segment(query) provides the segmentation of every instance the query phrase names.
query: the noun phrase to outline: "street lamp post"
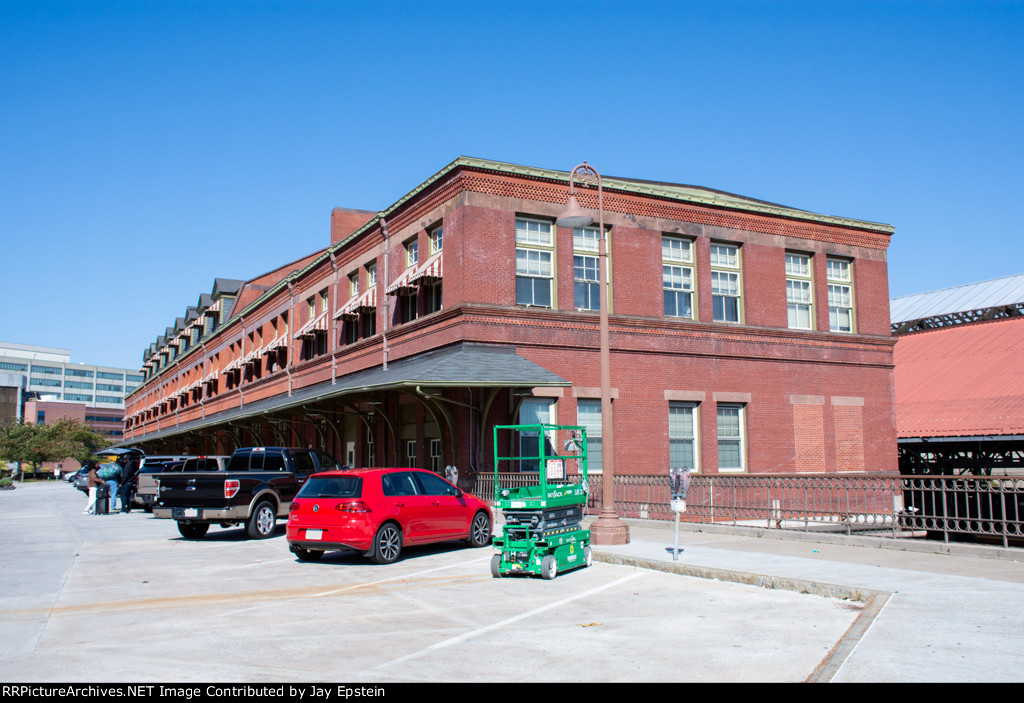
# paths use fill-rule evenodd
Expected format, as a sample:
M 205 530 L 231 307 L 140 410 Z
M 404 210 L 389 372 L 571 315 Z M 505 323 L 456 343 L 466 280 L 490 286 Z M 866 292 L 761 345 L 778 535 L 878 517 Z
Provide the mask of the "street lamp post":
M 614 508 L 614 428 L 611 397 L 610 360 L 610 341 L 608 315 L 610 297 L 607 276 L 607 243 L 603 217 L 603 188 L 600 174 L 585 161 L 570 171 L 567 210 L 556 219 L 557 225 L 570 228 L 583 227 L 593 223 L 593 218 L 580 207 L 575 194 L 576 181 L 596 186 L 598 195 L 599 240 L 599 266 L 600 314 L 599 318 L 602 450 L 602 502 L 600 516 L 591 526 L 591 539 L 594 544 L 627 544 L 630 538 L 628 526 L 620 520 Z

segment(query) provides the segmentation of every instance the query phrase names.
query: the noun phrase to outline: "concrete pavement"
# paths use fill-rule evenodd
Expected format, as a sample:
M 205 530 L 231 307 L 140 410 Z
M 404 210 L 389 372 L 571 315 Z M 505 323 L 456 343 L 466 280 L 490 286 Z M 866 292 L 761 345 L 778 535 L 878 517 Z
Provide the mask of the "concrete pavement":
M 631 543 L 620 546 L 594 546 L 596 560 L 699 577 L 855 600 L 867 604 L 859 618 L 808 680 L 846 682 L 885 681 L 931 682 L 960 681 L 1021 681 L 1020 653 L 1024 640 L 1024 549 L 929 541 L 788 532 L 761 528 L 681 524 L 679 542 L 682 551 L 673 559 L 674 524 L 629 519 Z
M 0 680 L 35 682 L 488 682 L 587 681 L 591 682 L 882 681 L 1021 681 L 1024 675 L 1017 662 L 1024 631 L 1024 569 L 1017 559 L 1022 550 L 821 535 L 809 536 L 746 528 L 688 526 L 680 534 L 681 553 L 672 560 L 673 524 L 631 521 L 632 541 L 627 546 L 595 546 L 595 566 L 562 574 L 554 580 L 489 577 L 489 550 L 448 545 L 407 550 L 400 562 L 382 568 L 353 553 L 332 553 L 316 564 L 300 563 L 288 552 L 281 524 L 272 540 L 247 541 L 242 530 L 215 528 L 201 541 L 182 540 L 172 522 L 141 515 L 82 516 L 86 497 L 65 484 L 39 483 L 0 493 Z

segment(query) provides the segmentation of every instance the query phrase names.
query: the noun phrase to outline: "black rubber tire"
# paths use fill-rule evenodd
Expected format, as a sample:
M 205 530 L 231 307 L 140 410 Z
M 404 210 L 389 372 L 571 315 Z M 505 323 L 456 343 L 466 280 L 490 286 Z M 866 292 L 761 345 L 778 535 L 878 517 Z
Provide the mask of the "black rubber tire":
M 492 538 L 490 517 L 484 512 L 480 511 L 473 518 L 470 528 L 470 534 L 467 540 L 468 545 L 475 548 L 485 547 L 490 543 Z
M 324 551 L 320 550 L 310 550 L 299 547 L 292 547 L 291 551 L 294 553 L 298 560 L 305 562 L 315 562 L 320 560 L 324 554 Z
M 585 565 L 589 567 L 592 563 L 592 550 L 589 544 L 584 547 L 584 557 Z
M 491 573 L 493 578 L 498 578 L 502 577 L 500 570 L 500 565 L 502 560 L 501 555 L 497 554 L 492 556 L 490 564 Z
M 557 574 L 557 559 L 552 555 L 548 555 L 543 558 L 541 564 L 541 575 L 543 579 L 548 580 L 554 579 Z
M 184 538 L 192 540 L 202 538 L 208 532 L 209 524 L 205 523 L 193 523 L 180 521 L 177 523 L 179 532 Z
M 378 564 L 390 564 L 398 560 L 401 554 L 402 544 L 402 530 L 397 524 L 389 522 L 380 527 L 374 539 L 371 560 Z
M 263 501 L 258 504 L 249 518 L 246 525 L 248 536 L 253 539 L 266 539 L 274 535 L 276 527 L 276 512 L 272 503 L 268 501 Z

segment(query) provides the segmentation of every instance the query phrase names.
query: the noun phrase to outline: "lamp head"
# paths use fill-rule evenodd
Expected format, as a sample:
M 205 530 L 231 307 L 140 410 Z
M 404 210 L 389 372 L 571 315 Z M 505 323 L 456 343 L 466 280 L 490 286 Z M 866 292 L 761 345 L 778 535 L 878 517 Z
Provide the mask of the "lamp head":
M 556 220 L 557 225 L 564 227 L 583 227 L 593 223 L 593 218 L 581 208 L 575 195 L 570 195 L 567 204 L 567 208 Z

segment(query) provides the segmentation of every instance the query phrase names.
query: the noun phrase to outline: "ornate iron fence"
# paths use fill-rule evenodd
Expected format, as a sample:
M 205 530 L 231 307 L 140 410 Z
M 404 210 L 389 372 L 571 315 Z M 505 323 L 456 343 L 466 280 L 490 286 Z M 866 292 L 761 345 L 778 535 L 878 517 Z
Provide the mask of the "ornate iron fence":
M 694 475 L 686 502 L 687 510 L 681 517 L 688 522 L 723 523 L 795 530 L 880 534 L 895 537 L 913 533 L 946 540 L 967 536 L 1001 542 L 1004 546 L 1024 540 L 1024 477 L 924 476 L 903 476 L 895 474 L 818 474 L 750 475 Z M 668 475 L 615 475 L 615 509 L 622 517 L 666 520 L 673 519 Z M 494 499 L 494 474 L 479 476 L 472 492 L 488 502 Z M 537 484 L 537 475 L 528 473 L 499 475 L 503 488 Z M 602 482 L 598 475 L 591 477 L 590 507 L 595 513 L 601 502 Z

